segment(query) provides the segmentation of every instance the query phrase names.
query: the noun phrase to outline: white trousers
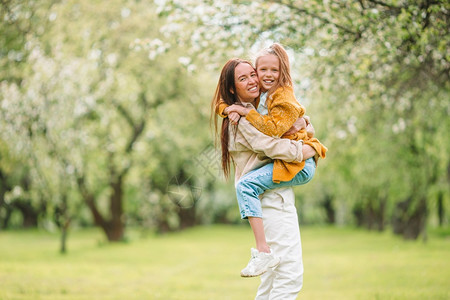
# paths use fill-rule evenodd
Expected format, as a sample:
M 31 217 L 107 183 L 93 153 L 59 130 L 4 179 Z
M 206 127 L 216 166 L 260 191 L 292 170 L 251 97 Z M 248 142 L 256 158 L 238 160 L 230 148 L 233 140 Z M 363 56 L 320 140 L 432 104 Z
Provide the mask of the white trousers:
M 262 195 L 262 200 L 263 219 L 266 237 L 268 244 L 277 256 L 281 258 L 280 265 L 273 270 L 271 269 L 261 276 L 261 283 L 258 289 L 255 300 L 285 300 L 296 299 L 303 283 L 303 270 L 302 251 L 300 233 L 297 212 L 295 205 L 295 197 L 291 188 L 282 188 L 268 191 Z

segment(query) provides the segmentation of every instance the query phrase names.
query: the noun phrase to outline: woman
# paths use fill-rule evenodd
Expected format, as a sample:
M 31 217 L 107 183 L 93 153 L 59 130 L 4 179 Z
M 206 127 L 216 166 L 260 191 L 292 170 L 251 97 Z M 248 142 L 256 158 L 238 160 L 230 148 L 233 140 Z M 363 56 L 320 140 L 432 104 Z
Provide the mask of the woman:
M 294 196 L 291 187 L 267 191 L 262 197 L 263 219 L 257 218 L 249 219 L 250 225 L 254 222 L 264 222 L 264 229 L 267 242 L 274 251 L 282 258 L 277 268 L 273 270 L 269 268 L 262 276 L 256 299 L 295 299 L 302 286 L 303 267 L 300 234 Z M 316 152 L 311 147 L 292 140 L 274 138 L 264 135 L 243 118 L 239 122 L 237 126 L 230 124 L 229 118 L 225 118 L 222 123 L 220 137 L 222 148 L 222 165 L 225 175 L 229 175 L 230 163 L 232 159 L 235 167 L 235 183 L 243 175 L 270 162 L 274 159 L 280 159 L 286 161 L 300 161 L 314 156 Z M 250 62 L 238 59 L 231 59 L 223 67 L 213 102 L 213 111 L 215 111 L 215 105 L 220 102 L 221 97 L 228 105 L 236 103 L 250 108 L 256 106 L 256 100 L 259 95 L 258 79 L 255 71 Z M 252 253 L 252 257 L 255 261 L 264 263 L 265 257 L 260 257 L 258 253 Z M 259 237 L 257 232 L 254 232 L 256 241 Z M 217 116 L 215 122 L 217 130 Z

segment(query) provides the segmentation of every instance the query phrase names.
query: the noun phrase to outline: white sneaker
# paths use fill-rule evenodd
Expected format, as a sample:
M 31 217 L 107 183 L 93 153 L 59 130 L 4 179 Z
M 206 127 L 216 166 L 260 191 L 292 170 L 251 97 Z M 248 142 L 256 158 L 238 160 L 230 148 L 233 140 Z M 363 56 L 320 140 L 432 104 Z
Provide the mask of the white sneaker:
M 248 264 L 241 272 L 241 277 L 254 277 L 259 276 L 266 272 L 270 268 L 277 267 L 280 262 L 280 258 L 274 255 L 272 249 L 270 253 L 259 252 L 257 249 L 251 248 L 251 258 Z

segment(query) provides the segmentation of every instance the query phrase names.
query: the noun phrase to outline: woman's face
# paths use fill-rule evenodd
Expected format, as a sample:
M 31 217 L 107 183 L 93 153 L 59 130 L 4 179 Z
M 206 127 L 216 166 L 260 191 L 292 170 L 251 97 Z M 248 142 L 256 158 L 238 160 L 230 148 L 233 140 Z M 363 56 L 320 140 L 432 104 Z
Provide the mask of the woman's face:
M 271 54 L 270 54 L 259 57 L 257 63 L 257 74 L 260 81 L 261 89 L 264 92 L 268 91 L 271 87 L 275 86 L 279 78 L 280 73 L 279 70 L 280 63 L 278 57 Z
M 259 95 L 259 89 L 258 78 L 256 72 L 252 66 L 246 63 L 241 63 L 236 66 L 234 75 L 235 81 L 236 94 L 241 102 L 253 102 Z

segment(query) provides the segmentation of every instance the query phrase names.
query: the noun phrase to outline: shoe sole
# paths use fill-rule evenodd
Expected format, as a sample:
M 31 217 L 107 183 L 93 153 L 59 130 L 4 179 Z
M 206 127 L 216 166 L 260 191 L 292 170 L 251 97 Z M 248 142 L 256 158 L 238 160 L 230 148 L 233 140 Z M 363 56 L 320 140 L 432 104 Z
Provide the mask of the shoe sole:
M 242 274 L 241 272 L 240 276 L 244 278 L 249 278 L 256 277 L 260 276 L 268 271 L 269 268 L 273 268 L 277 267 L 280 263 L 280 258 L 278 258 L 276 262 L 272 265 L 268 265 L 266 269 L 265 269 L 261 272 L 257 274 L 248 275 L 246 274 Z

